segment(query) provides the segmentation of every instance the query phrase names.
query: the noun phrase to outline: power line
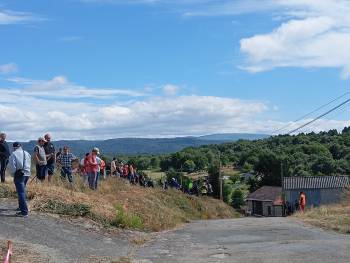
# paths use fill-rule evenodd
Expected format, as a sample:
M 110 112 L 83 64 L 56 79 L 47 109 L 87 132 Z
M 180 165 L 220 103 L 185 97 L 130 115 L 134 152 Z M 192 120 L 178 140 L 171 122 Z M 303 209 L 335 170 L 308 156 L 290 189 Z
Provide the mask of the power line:
M 274 131 L 272 134 L 276 134 L 276 133 L 289 127 L 294 123 L 304 119 L 305 118 L 320 110 L 336 101 L 344 97 L 349 94 L 350 94 L 350 92 L 347 92 L 343 94 L 327 103 L 310 112 L 295 120 L 293 122 L 286 125 Z
M 291 131 L 287 133 L 289 135 L 307 126 L 321 118 L 327 115 L 335 110 L 348 103 L 349 101 L 350 103 L 350 99 L 347 99 L 347 100 L 333 108 L 328 111 L 327 112 L 320 115 L 314 119 L 306 123 Z

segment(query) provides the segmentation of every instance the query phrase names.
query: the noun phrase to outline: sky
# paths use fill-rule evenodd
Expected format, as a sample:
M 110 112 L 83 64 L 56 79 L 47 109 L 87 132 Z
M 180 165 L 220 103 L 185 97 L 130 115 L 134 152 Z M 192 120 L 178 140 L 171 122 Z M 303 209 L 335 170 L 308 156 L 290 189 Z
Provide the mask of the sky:
M 167 137 L 200 135 L 216 133 L 264 133 L 269 134 L 286 133 L 322 114 L 350 97 L 350 1 L 344 0 L 92 0 L 21 0 L 0 0 L 0 130 L 7 133 L 9 140 L 27 140 L 34 139 L 49 131 L 55 139 L 103 139 L 123 137 Z M 308 132 L 342 128 L 350 125 L 350 105 L 346 105 L 297 132 Z M 338 99 L 308 116 L 303 116 L 336 98 Z

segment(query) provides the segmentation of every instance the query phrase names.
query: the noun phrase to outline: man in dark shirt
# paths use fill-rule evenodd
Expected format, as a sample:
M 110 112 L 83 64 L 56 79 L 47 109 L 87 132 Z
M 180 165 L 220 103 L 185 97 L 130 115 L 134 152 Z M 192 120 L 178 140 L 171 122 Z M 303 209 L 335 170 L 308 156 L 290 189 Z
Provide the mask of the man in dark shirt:
M 55 148 L 53 144 L 51 142 L 51 136 L 50 134 L 46 134 L 44 137 L 46 141 L 46 142 L 44 145 L 45 152 L 47 161 L 47 165 L 46 166 L 48 177 L 48 181 L 51 182 L 52 175 L 54 174 L 55 165 L 56 161 L 56 157 Z
M 6 141 L 6 134 L 4 133 L 0 133 L 0 170 L 1 182 L 4 183 L 5 181 L 5 173 L 8 162 L 9 157 L 10 155 L 10 151 L 8 145 Z

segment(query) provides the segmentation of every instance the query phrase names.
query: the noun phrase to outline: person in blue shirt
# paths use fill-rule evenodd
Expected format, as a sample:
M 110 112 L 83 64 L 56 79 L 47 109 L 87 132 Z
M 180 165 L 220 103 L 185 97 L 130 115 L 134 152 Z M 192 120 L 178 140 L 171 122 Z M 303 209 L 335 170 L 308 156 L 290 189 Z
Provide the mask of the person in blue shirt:
M 28 217 L 28 208 L 26 200 L 26 195 L 25 191 L 26 185 L 31 174 L 31 155 L 27 152 L 23 150 L 21 144 L 17 142 L 13 142 L 13 151 L 9 158 L 9 167 L 11 174 L 14 178 L 14 182 L 18 196 L 19 210 L 21 211 L 16 214 L 17 216 Z
M 61 179 L 64 180 L 65 180 L 67 176 L 69 183 L 73 183 L 72 168 L 72 161 L 77 159 L 73 154 L 69 152 L 69 149 L 66 145 L 63 149 L 63 153 L 58 156 L 57 161 L 61 166 Z

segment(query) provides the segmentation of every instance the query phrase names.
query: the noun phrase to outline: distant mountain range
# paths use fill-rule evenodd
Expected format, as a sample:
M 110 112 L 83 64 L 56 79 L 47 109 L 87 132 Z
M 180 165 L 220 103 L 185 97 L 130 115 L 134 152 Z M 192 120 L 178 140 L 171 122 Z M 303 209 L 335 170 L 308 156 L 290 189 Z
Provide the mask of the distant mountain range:
M 57 150 L 66 145 L 70 147 L 73 153 L 79 156 L 83 156 L 85 153 L 90 152 L 93 147 L 98 147 L 102 154 L 111 156 L 118 155 L 164 154 L 165 153 L 170 153 L 179 151 L 187 147 L 196 147 L 204 145 L 215 144 L 236 141 L 240 139 L 253 140 L 263 139 L 269 137 L 269 135 L 261 134 L 247 134 L 231 133 L 229 134 L 217 134 L 194 137 L 159 138 L 119 138 L 115 139 L 90 141 L 84 140 L 62 140 L 53 142 Z M 36 144 L 35 141 L 23 142 L 23 148 L 31 152 Z

